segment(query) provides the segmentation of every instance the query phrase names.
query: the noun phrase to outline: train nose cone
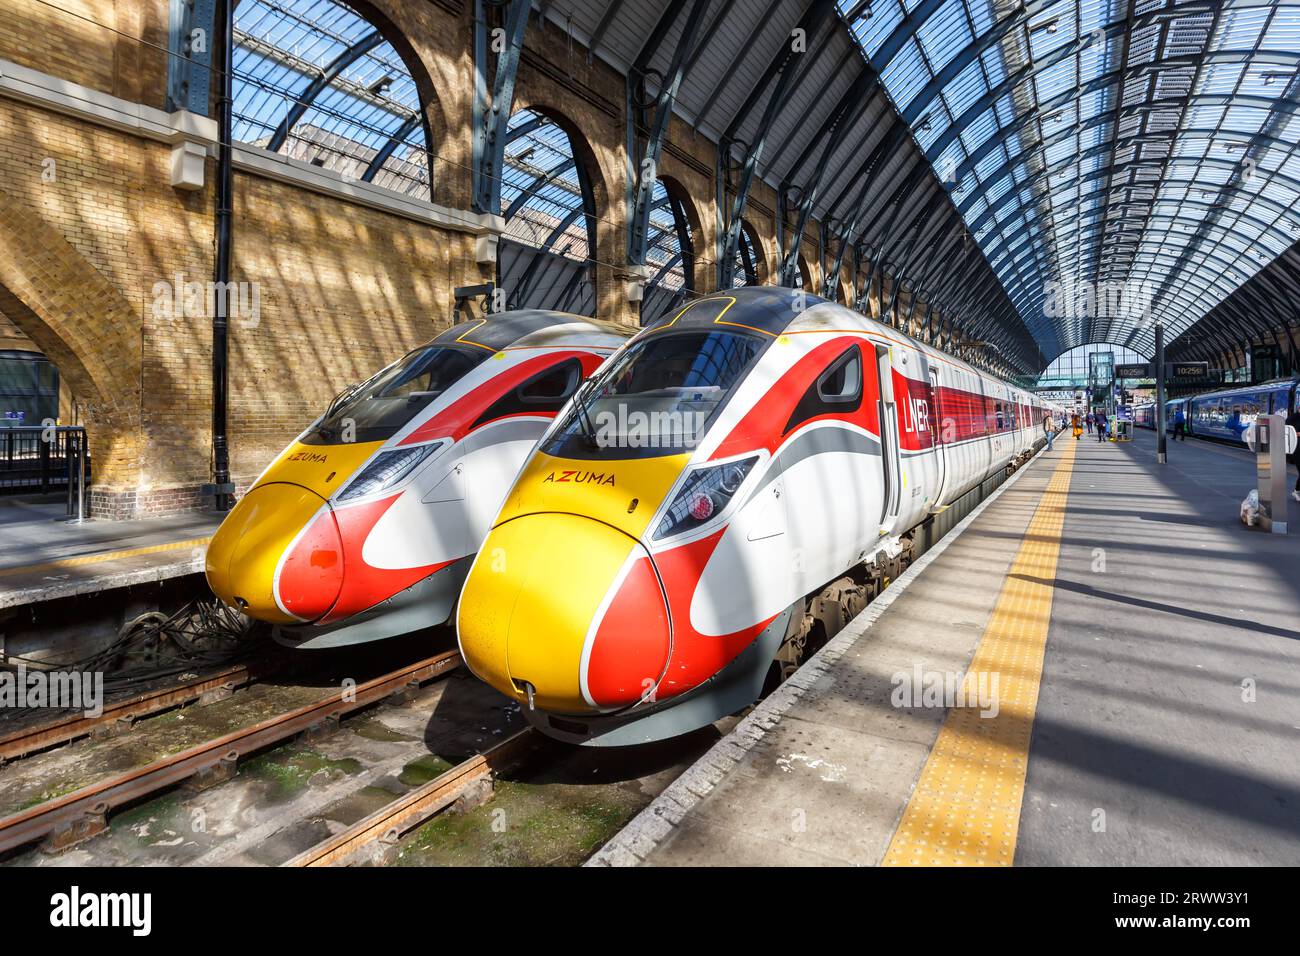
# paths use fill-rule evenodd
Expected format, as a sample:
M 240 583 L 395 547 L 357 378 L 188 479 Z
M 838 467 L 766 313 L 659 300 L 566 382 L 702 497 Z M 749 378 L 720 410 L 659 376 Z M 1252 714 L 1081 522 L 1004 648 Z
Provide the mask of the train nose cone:
M 252 488 L 224 520 L 207 548 L 206 575 L 211 589 L 222 601 L 257 619 L 272 623 L 312 621 L 324 615 L 333 605 L 340 592 L 343 574 L 341 542 L 333 514 L 320 496 L 300 486 L 287 483 L 270 483 Z
M 614 709 L 635 703 L 656 686 L 667 663 L 670 644 L 668 612 L 648 553 L 634 538 L 599 521 L 565 513 L 542 513 L 509 520 L 490 532 L 467 580 L 459 603 L 458 628 L 461 652 L 473 672 L 501 692 L 527 705 L 530 689 L 535 707 L 549 712 L 575 714 Z

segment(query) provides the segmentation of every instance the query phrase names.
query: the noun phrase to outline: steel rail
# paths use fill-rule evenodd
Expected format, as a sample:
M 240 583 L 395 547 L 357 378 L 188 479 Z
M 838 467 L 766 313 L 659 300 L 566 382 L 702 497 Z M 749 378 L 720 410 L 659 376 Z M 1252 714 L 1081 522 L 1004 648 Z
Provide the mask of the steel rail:
M 335 694 L 144 765 L 0 819 L 0 854 L 50 836 L 52 849 L 62 848 L 103 830 L 110 811 L 202 774 L 211 774 L 217 781 L 231 775 L 239 758 L 293 738 L 298 734 L 378 702 L 394 694 L 448 672 L 463 664 L 458 651 L 444 652 L 360 684 L 345 698 Z

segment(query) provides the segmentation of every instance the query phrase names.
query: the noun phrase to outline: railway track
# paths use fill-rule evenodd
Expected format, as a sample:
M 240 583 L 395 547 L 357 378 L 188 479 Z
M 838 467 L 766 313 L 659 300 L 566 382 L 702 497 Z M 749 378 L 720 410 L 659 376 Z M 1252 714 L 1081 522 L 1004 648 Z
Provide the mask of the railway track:
M 74 714 L 0 734 L 0 765 L 83 737 L 101 733 L 110 734 L 128 729 L 137 720 L 194 702 L 204 702 L 222 699 L 255 679 L 255 672 L 246 665 L 237 665 L 182 683 L 147 691 L 133 697 L 105 706 L 103 713 L 95 717 Z
M 354 824 L 282 864 L 287 867 L 325 867 L 362 862 L 375 846 L 394 846 L 400 838 L 481 786 L 489 786 L 493 775 L 518 763 L 540 744 L 540 735 L 531 728 L 526 728 L 479 754 L 475 755 Z
M 344 716 L 410 690 L 459 667 L 462 662 L 458 651 L 448 651 L 419 661 L 360 684 L 344 696 L 332 695 L 88 786 L 0 819 L 0 855 L 41 840 L 56 851 L 105 830 L 108 815 L 114 810 L 190 780 L 200 789 L 232 777 L 239 759 L 308 731 L 327 731 Z

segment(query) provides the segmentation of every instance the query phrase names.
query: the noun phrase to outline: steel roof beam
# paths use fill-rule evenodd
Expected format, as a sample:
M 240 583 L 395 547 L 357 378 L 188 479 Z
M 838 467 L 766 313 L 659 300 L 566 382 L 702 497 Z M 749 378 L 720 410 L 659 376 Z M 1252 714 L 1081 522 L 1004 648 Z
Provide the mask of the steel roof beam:
M 759 91 L 774 84 L 755 134 L 755 142 L 750 144 L 743 165 L 729 217 L 723 218 L 726 214 L 725 180 L 730 160 L 731 138 L 725 135 L 718 146 L 717 190 L 719 225 L 718 288 L 729 288 L 734 277 L 735 259 L 743 217 L 756 169 L 762 155 L 766 139 L 777 116 L 785 108 L 796 72 L 791 67 L 807 54 L 806 48 L 797 50 L 788 38 L 754 90 Z M 821 24 L 834 8 L 834 0 L 812 0 L 797 24 L 807 38 L 819 33 Z M 729 130 L 735 130 L 746 113 L 743 109 L 729 124 Z
M 649 132 L 644 151 L 636 162 L 636 116 L 633 108 L 637 89 L 644 89 L 644 76 L 636 71 L 627 76 L 627 112 L 629 156 L 635 160 L 633 194 L 629 210 L 628 259 L 633 266 L 645 265 L 649 214 L 654 185 L 658 180 L 658 165 L 683 75 L 685 56 L 692 49 L 709 0 L 691 0 L 691 7 L 678 42 L 674 48 L 668 72 L 661 84 L 656 103 L 654 122 Z M 638 57 L 638 63 L 647 63 L 670 26 L 678 17 L 687 0 L 672 0 L 661 17 L 652 36 Z
M 296 100 L 270 138 L 267 148 L 272 152 L 279 152 L 284 145 L 290 132 L 306 113 L 318 96 L 352 64 L 385 41 L 379 31 L 372 31 L 344 50 L 312 81 L 302 95 Z
M 515 83 L 532 0 L 500 0 L 505 9 L 504 42 L 497 54 L 490 103 L 488 97 L 488 31 L 486 11 L 488 0 L 474 0 L 474 31 L 473 42 L 475 85 L 472 112 L 474 126 L 472 150 L 473 176 L 473 206 L 476 211 L 497 214 L 500 208 L 507 124 L 513 109 Z

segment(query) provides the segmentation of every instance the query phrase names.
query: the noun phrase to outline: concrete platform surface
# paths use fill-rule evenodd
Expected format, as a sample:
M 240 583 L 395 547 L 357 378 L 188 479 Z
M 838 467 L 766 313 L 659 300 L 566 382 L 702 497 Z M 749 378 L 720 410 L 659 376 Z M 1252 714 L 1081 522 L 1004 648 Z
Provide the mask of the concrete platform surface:
M 206 543 L 221 521 L 215 514 L 199 513 L 124 521 L 88 521 L 81 523 L 62 522 L 63 505 L 35 497 L 0 499 L 0 609 L 19 606 L 164 579 L 201 571 Z
M 1253 460 L 1242 450 L 1195 441 L 1169 445 L 1169 465 L 1155 465 L 1155 435 L 1140 431 L 1133 443 L 1058 440 L 946 538 L 590 860 L 592 865 L 851 865 L 1296 864 L 1300 850 L 1300 535 L 1268 535 L 1240 524 L 1239 504 L 1253 485 Z M 943 687 L 950 693 L 906 699 L 908 688 Z M 981 700 L 978 687 L 998 691 Z

